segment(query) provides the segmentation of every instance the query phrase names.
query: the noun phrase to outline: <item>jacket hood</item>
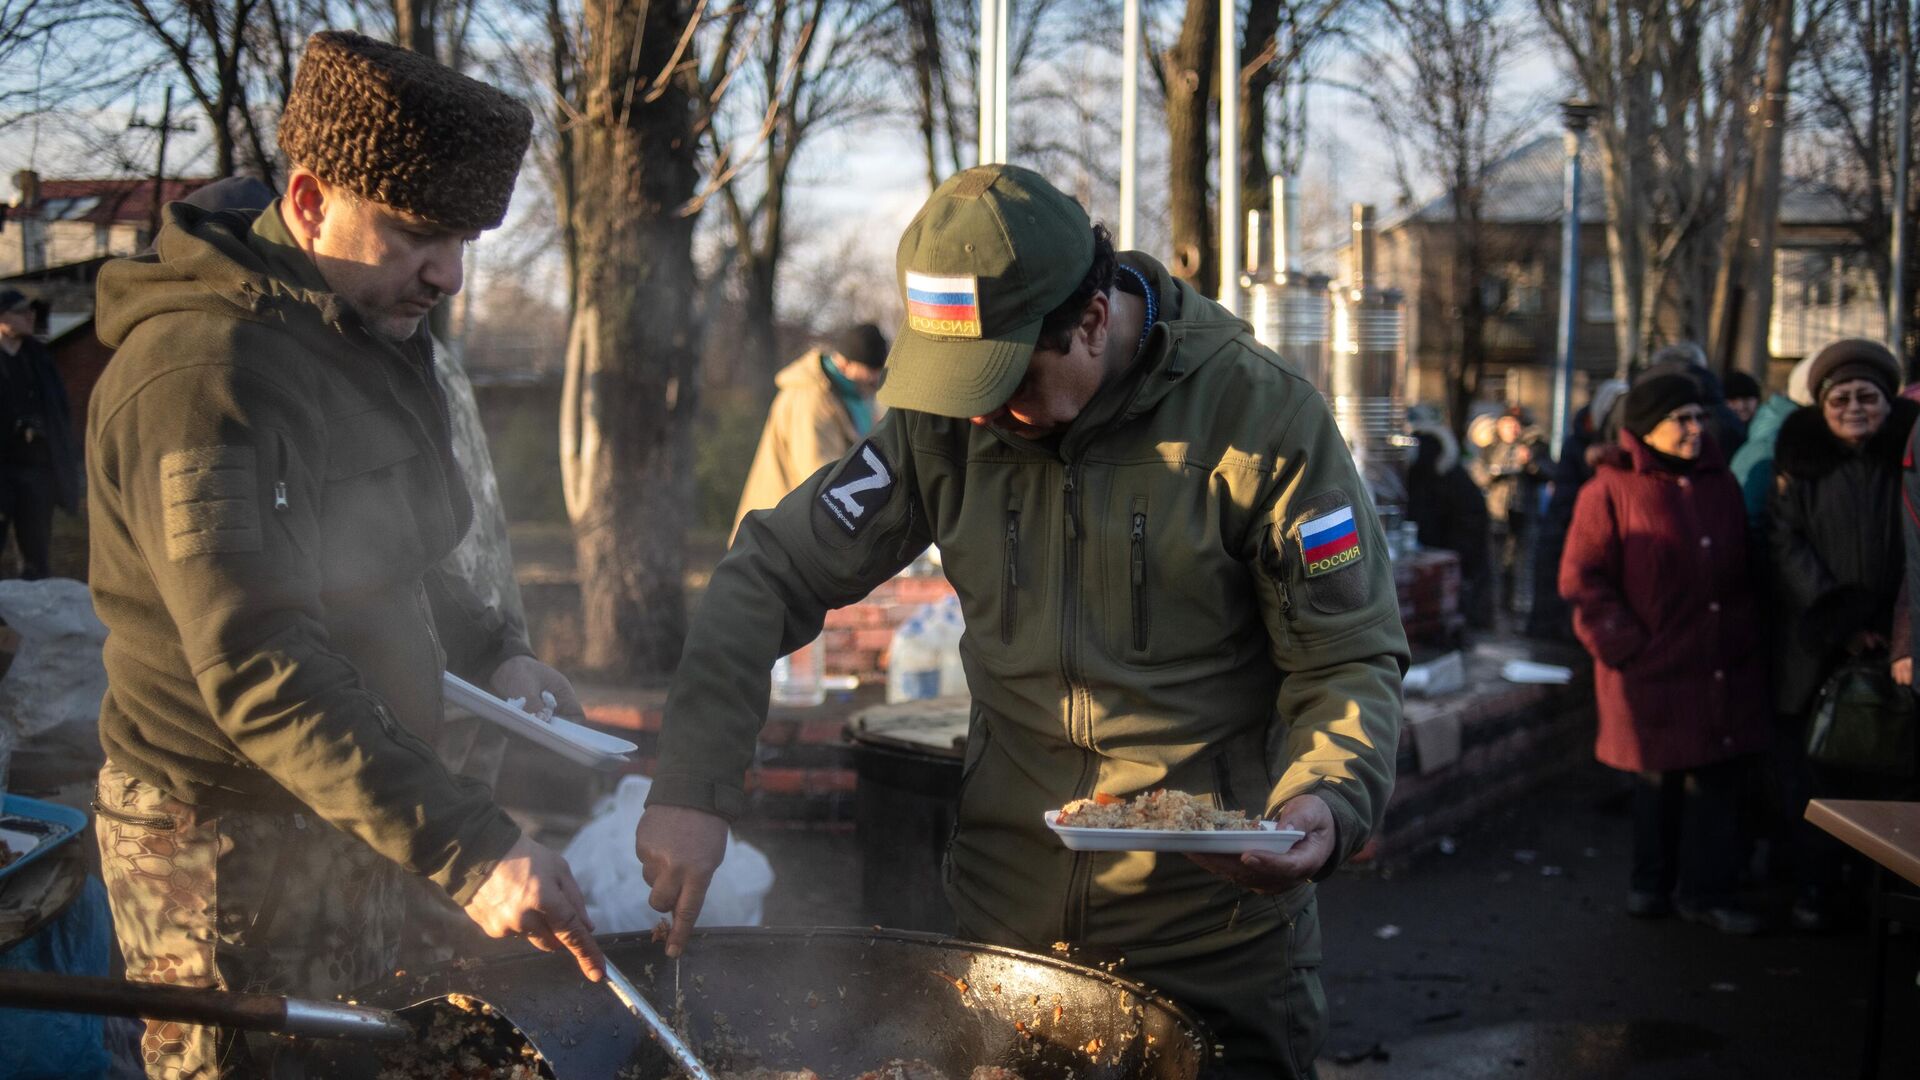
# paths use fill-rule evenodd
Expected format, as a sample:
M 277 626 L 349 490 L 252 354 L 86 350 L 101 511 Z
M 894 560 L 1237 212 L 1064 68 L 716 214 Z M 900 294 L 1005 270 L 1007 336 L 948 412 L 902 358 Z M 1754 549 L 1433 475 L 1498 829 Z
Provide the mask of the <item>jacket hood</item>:
M 826 384 L 828 380 L 822 368 L 822 349 L 817 347 L 808 351 L 781 369 L 777 374 L 775 380 L 776 387 L 782 390 L 797 389 L 817 384 Z
M 1121 261 L 1141 273 L 1158 294 L 1159 320 L 1149 335 L 1145 347 L 1147 368 L 1125 413 L 1129 418 L 1151 411 L 1172 389 L 1242 336 L 1253 345 L 1252 327 L 1184 280 L 1174 277 L 1156 260 L 1136 252 L 1126 252 Z
M 101 271 L 97 285 L 96 315 L 99 338 L 109 347 L 118 348 L 142 321 L 171 313 L 194 312 L 260 322 L 313 319 L 338 329 L 351 310 L 336 294 L 327 291 L 307 255 L 274 237 L 283 235 L 276 202 L 262 212 L 231 210 L 211 212 L 183 203 L 169 204 L 164 211 L 166 221 L 151 251 L 135 257 L 110 261 Z
M 1432 470 L 1435 475 L 1444 475 L 1452 471 L 1460 461 L 1460 450 L 1457 438 L 1445 423 L 1436 421 L 1422 421 L 1410 425 L 1410 432 L 1417 437 L 1423 435 L 1433 438 L 1439 445 L 1438 456 L 1432 464 Z
M 1786 418 L 1801 407 L 1784 394 L 1775 394 L 1766 399 L 1761 405 L 1748 425 L 1748 441 L 1766 443 L 1775 438 Z
M 1855 453 L 1831 433 L 1818 405 L 1797 407 L 1781 424 L 1775 447 L 1775 471 L 1800 479 L 1817 479 L 1830 473 L 1850 459 Z M 1901 467 L 1909 436 L 1920 413 L 1920 403 L 1896 396 L 1887 420 L 1860 452 L 1897 470 Z
M 1594 468 L 1610 468 L 1639 473 L 1666 473 L 1653 450 L 1638 437 L 1624 430 L 1619 433 L 1617 444 L 1597 444 L 1589 449 L 1587 459 Z M 1693 470 L 1695 474 L 1726 471 L 1726 459 L 1716 441 L 1710 438 L 1704 441 L 1700 455 L 1694 462 Z
M 1178 386 L 1236 342 L 1243 340 L 1247 348 L 1259 348 L 1249 325 L 1181 279 L 1174 278 L 1156 259 L 1130 250 L 1119 255 L 1121 264 L 1138 271 L 1155 291 L 1158 311 L 1136 364 L 1101 388 L 1067 431 L 1059 452 L 1069 455 L 1098 436 L 1099 432 L 1149 413 Z M 1031 443 L 994 428 L 996 436 L 1013 445 L 1032 447 Z

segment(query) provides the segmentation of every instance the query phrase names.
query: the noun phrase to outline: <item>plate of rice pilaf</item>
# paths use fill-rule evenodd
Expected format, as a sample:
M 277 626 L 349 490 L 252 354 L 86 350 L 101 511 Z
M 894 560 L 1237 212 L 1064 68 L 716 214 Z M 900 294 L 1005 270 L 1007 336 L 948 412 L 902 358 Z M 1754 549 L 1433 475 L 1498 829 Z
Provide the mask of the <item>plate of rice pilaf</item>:
M 1154 790 L 1129 800 L 1103 793 L 1045 812 L 1044 821 L 1071 851 L 1155 851 L 1185 853 L 1235 854 L 1250 851 L 1285 852 L 1305 835 L 1300 830 L 1279 828 L 1275 822 L 1250 818 L 1241 810 L 1220 810 L 1185 792 Z

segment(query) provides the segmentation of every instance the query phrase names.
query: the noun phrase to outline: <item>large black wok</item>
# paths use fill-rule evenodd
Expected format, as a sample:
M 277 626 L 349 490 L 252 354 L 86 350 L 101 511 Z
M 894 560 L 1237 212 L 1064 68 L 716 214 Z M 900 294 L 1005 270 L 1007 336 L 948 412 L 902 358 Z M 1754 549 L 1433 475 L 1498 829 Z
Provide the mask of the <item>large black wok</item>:
M 698 1048 L 712 1068 L 811 1068 L 829 1080 L 844 1080 L 896 1058 L 921 1059 L 962 1080 L 978 1065 L 1007 1066 L 1029 1080 L 1195 1080 L 1209 1055 L 1202 1027 L 1183 1009 L 1127 980 L 1062 960 L 926 934 L 854 929 L 719 929 L 699 931 L 677 966 L 647 934 L 612 935 L 601 939 L 609 955 L 664 1014 L 674 1015 L 677 981 Z M 621 1077 L 661 1080 L 674 1075 L 664 1051 L 623 1011 L 606 986 L 587 983 L 569 958 L 531 954 L 452 964 L 383 981 L 351 995 L 362 1004 L 394 1009 L 448 993 L 478 996 L 528 1034 L 560 1080 Z M 373 1076 L 378 1049 L 344 1042 L 325 1048 L 334 1055 L 325 1076 Z

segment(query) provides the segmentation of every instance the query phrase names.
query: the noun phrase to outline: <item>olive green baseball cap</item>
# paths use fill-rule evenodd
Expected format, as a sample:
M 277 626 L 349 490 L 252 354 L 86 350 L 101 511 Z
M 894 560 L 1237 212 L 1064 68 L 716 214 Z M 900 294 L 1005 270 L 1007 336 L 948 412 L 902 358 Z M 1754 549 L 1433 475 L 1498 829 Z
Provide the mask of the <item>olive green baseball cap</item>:
M 891 348 L 879 400 L 886 406 L 961 418 L 990 414 L 1007 401 L 1024 377 L 1046 316 L 1075 293 L 1093 264 L 1094 246 L 1091 220 L 1081 205 L 1029 169 L 996 163 L 961 171 L 940 185 L 904 232 L 897 252 L 897 274 L 907 317 Z

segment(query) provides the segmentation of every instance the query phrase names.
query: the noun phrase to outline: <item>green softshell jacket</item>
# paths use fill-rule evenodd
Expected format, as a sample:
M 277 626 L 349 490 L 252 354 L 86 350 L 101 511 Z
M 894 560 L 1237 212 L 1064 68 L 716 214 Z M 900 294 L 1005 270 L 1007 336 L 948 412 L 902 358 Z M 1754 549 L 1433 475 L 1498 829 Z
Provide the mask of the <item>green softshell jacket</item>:
M 1220 943 L 1222 930 L 1253 936 L 1289 923 L 1310 896 L 1310 885 L 1281 898 L 1253 895 L 1176 855 L 1070 853 L 1044 828 L 1042 812 L 1099 791 L 1126 797 L 1162 786 L 1263 815 L 1306 791 L 1324 796 L 1338 825 L 1336 864 L 1358 850 L 1380 823 L 1394 775 L 1407 647 L 1383 536 L 1356 468 L 1320 394 L 1251 336 L 1249 327 L 1144 256 L 1122 256 L 1149 279 L 1164 313 L 1129 372 L 1109 380 L 1056 445 L 1040 446 L 964 421 L 897 409 L 841 461 L 822 470 L 771 510 L 749 514 L 709 583 L 669 696 L 652 801 L 735 816 L 745 807 L 742 784 L 767 707 L 771 661 L 815 637 L 828 610 L 855 602 L 936 542 L 966 618 L 961 653 L 972 698 L 971 724 L 946 884 L 964 933 L 987 940 L 1040 949 L 1055 941 L 1118 946 Z M 1302 561 L 1301 526 L 1318 534 L 1350 510 L 1359 544 L 1311 569 Z
M 430 747 L 441 720 L 441 671 L 481 678 L 527 644 L 464 585 L 435 569 L 470 525 L 472 509 L 453 458 L 445 409 L 425 335 L 394 344 L 368 332 L 288 236 L 275 204 L 260 215 L 171 205 L 153 253 L 107 264 L 98 281 L 99 337 L 118 351 L 91 396 L 87 439 L 91 592 L 109 633 L 103 656 L 109 680 L 99 727 L 108 756 L 125 771 L 193 805 L 306 808 L 465 903 L 520 833 L 481 783 L 449 774 Z

